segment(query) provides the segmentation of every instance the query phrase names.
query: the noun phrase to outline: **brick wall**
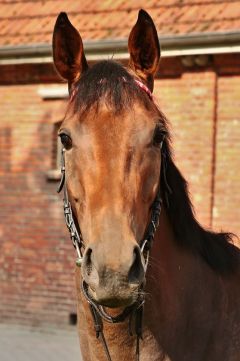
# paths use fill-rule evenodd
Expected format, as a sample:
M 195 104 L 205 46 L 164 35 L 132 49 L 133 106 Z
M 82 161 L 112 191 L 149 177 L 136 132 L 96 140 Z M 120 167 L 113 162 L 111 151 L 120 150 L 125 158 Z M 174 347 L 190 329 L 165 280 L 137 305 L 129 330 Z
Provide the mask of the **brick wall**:
M 218 91 L 217 114 L 216 141 L 216 163 L 214 176 L 215 181 L 213 212 L 213 226 L 217 229 L 229 230 L 239 235 L 240 215 L 240 76 L 234 75 L 229 76 L 220 76 L 218 79 Z
M 173 79 L 162 79 L 157 81 L 155 85 L 155 90 L 160 108 L 169 120 L 171 125 L 172 137 L 172 142 L 176 163 L 189 183 L 190 194 L 199 220 L 204 225 L 209 226 L 211 217 L 211 193 L 212 171 L 212 155 L 214 100 L 214 94 L 215 80 L 216 76 L 214 72 L 207 71 L 203 73 L 185 73 L 180 77 Z
M 41 86 L 54 79 L 52 68 L 44 66 L 21 68 L 22 76 L 19 75 L 19 68 L 6 67 L 0 88 L 0 177 L 0 197 L 1 201 L 0 214 L 1 223 L 0 228 L 0 322 L 35 324 L 56 324 L 67 325 L 70 312 L 75 312 L 74 253 L 63 219 L 61 197 L 56 194 L 57 183 L 46 181 L 46 172 L 52 168 L 53 123 L 59 121 L 64 113 L 65 105 L 63 101 L 43 101 L 38 92 Z M 198 219 L 206 226 L 213 225 L 214 229 L 228 229 L 238 233 L 238 226 L 240 222 L 239 165 L 240 144 L 239 119 L 240 71 L 236 57 L 218 57 L 211 67 L 204 69 L 184 69 L 179 60 L 165 60 L 161 79 L 156 81 L 155 93 L 159 99 L 159 105 L 170 121 L 173 137 L 173 145 L 176 162 L 188 181 Z M 27 76 L 23 71 L 29 71 Z
M 67 324 L 69 313 L 75 312 L 74 277 L 73 273 L 74 265 L 74 254 L 63 220 L 61 196 L 56 195 L 56 183 L 49 183 L 46 179 L 46 173 L 52 166 L 51 154 L 52 146 L 53 122 L 59 120 L 61 110 L 66 106 L 58 101 L 43 101 L 38 94 L 39 86 L 35 85 L 0 86 L 0 115 L 1 169 L 0 173 L 1 179 L 0 197 L 1 201 L 0 217 L 1 221 L 0 234 L 1 239 L 0 248 L 0 292 L 1 296 L 0 307 L 0 321 L 5 322 L 43 324 Z
M 217 58 L 213 68 L 202 71 L 179 72 L 177 77 L 164 78 L 156 81 L 155 90 L 159 105 L 169 120 L 171 125 L 173 145 L 176 163 L 189 183 L 189 189 L 198 220 L 204 225 L 218 231 L 230 231 L 239 236 L 240 213 L 239 209 L 240 199 L 239 187 L 240 183 L 240 89 L 240 69 L 238 65 L 240 61 L 240 55 L 231 57 L 229 56 Z M 237 239 L 236 244 L 240 243 Z

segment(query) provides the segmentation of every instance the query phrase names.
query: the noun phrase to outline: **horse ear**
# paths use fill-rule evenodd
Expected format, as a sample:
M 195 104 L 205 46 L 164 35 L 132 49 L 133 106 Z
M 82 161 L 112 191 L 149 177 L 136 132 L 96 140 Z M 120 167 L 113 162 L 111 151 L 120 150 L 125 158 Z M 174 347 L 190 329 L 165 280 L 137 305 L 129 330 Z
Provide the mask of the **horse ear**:
M 88 67 L 84 52 L 82 40 L 79 33 L 73 26 L 69 20 L 66 13 L 61 12 L 58 17 L 56 21 L 53 33 L 53 40 L 52 44 L 53 48 L 53 57 L 55 66 L 58 72 L 62 78 L 68 80 L 69 90 L 74 82 L 75 83 L 79 79 L 81 75 Z
M 141 9 L 139 12 L 137 21 L 131 32 L 129 36 L 128 43 L 128 47 L 130 55 L 130 66 L 140 78 L 144 81 L 152 92 L 153 89 L 154 76 L 158 68 L 160 57 L 160 47 L 157 32 L 154 24 L 152 19 L 149 14 L 145 11 Z

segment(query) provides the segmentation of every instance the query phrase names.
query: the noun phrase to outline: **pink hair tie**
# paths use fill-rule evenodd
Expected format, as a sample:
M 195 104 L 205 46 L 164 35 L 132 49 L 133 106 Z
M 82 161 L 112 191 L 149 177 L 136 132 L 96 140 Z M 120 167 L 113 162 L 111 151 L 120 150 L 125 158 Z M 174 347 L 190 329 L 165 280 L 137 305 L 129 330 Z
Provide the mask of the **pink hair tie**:
M 75 87 L 74 87 L 70 94 L 70 98 L 69 101 L 72 102 L 74 98 L 75 97 L 77 92 L 77 88 Z
M 153 96 L 152 93 L 146 85 L 139 80 L 135 79 L 134 78 L 135 83 L 143 90 L 147 93 L 150 99 L 153 100 Z M 70 101 L 71 103 L 76 95 L 77 89 L 75 88 L 74 87 L 70 95 Z M 103 79 L 101 79 L 100 82 L 100 84 L 103 83 Z M 127 81 L 125 80 L 127 79 L 123 78 L 124 81 Z
M 153 96 L 152 93 L 146 85 L 139 80 L 135 79 L 134 79 L 137 85 L 146 92 L 151 100 L 153 100 Z

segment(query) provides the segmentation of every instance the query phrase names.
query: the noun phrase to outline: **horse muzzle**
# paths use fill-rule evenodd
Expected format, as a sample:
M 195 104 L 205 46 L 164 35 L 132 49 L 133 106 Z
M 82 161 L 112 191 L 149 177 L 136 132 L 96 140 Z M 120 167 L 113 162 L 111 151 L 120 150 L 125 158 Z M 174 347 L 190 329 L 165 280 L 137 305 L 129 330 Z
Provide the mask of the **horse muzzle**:
M 136 301 L 139 295 L 139 291 L 145 280 L 144 261 L 139 246 L 135 245 L 130 252 L 129 246 L 127 253 L 121 252 L 122 256 L 120 255 L 111 257 L 111 254 L 104 252 L 100 253 L 99 248 L 92 245 L 87 248 L 83 257 L 82 268 L 82 276 L 84 281 L 88 286 L 88 292 L 90 297 L 96 302 L 101 305 L 113 308 L 116 307 L 125 307 L 130 305 Z

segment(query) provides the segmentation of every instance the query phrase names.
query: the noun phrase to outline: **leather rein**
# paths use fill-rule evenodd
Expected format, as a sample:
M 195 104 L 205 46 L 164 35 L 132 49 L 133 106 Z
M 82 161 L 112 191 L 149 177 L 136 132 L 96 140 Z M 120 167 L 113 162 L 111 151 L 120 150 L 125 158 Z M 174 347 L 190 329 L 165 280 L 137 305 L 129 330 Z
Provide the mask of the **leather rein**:
M 133 336 L 133 320 L 134 322 L 134 329 L 136 337 L 136 361 L 140 361 L 140 349 L 139 347 L 140 339 L 143 339 L 143 313 L 144 303 L 143 286 L 140 286 L 138 299 L 131 305 L 125 308 L 122 313 L 114 317 L 108 314 L 103 306 L 96 303 L 94 299 L 89 295 L 87 283 L 83 279 L 81 287 L 83 294 L 87 301 L 92 315 L 95 330 L 96 334 L 96 338 L 100 340 L 102 344 L 108 361 L 112 361 L 103 330 L 103 321 L 110 323 L 119 323 L 124 321 L 129 317 L 129 335 Z M 60 193 L 63 189 L 63 206 L 66 225 L 69 231 L 72 242 L 77 254 L 76 264 L 79 268 L 82 265 L 83 255 L 85 247 L 83 238 L 81 233 L 80 226 L 77 228 L 75 223 L 71 206 L 68 195 L 66 183 L 65 154 L 65 148 L 62 149 L 61 164 L 61 180 L 57 192 Z M 144 271 L 146 275 L 149 257 L 149 254 L 159 222 L 161 210 L 162 200 L 160 192 L 160 183 L 159 185 L 158 191 L 151 208 L 151 214 L 150 221 L 148 225 L 143 239 L 140 243 L 140 249 L 145 262 L 144 267 Z M 152 94 L 145 84 L 141 83 L 139 80 L 135 80 L 138 86 L 146 92 L 152 101 Z M 160 151 L 162 149 L 164 138 L 160 144 Z M 72 101 L 73 94 L 70 99 Z

